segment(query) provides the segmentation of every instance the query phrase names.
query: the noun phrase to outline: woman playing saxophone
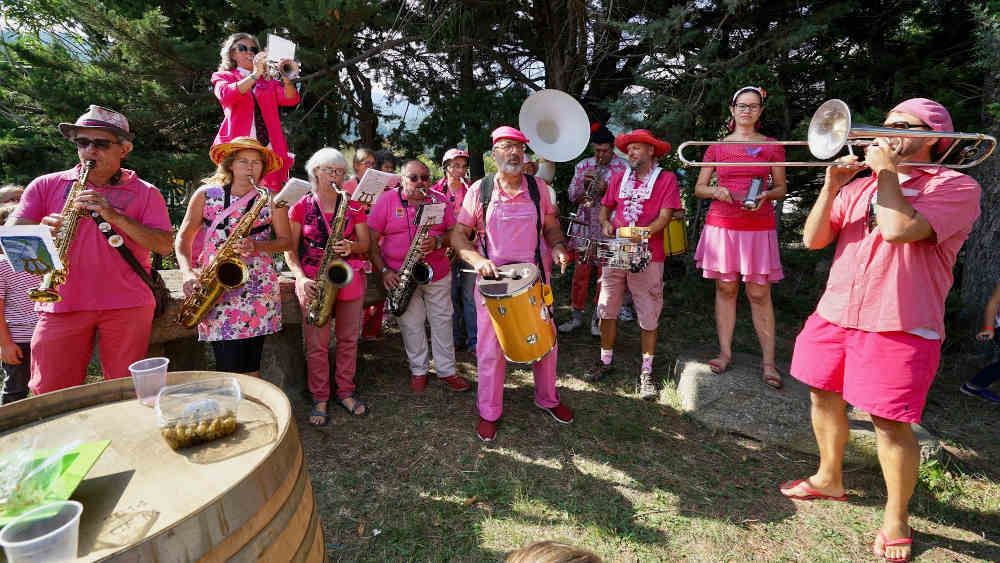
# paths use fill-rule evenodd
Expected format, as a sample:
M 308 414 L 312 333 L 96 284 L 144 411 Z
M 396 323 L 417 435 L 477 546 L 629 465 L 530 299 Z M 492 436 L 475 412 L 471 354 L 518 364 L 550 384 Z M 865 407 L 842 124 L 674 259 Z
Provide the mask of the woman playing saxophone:
M 230 246 L 239 256 L 247 271 L 247 283 L 225 291 L 198 323 L 199 340 L 212 342 L 217 370 L 259 375 L 264 336 L 282 330 L 280 291 L 277 272 L 272 255 L 290 248 L 289 226 L 286 212 L 273 213 L 269 202 L 261 208 L 246 236 Z M 262 197 L 254 188 L 263 176 L 281 168 L 281 160 L 270 150 L 249 137 L 238 137 L 230 142 L 213 147 L 209 156 L 218 168 L 192 196 L 175 243 L 175 249 L 179 267 L 184 277 L 184 292 L 187 297 L 199 288 L 199 269 L 193 266 L 195 258 L 202 268 L 210 268 L 232 232 L 256 206 L 256 198 Z M 206 231 L 200 257 L 192 256 L 192 244 L 197 233 L 202 229 Z
M 317 275 L 331 236 L 343 238 L 331 247 L 337 258 L 345 259 L 354 272 L 353 279 L 346 285 L 338 289 L 332 319 L 319 326 L 304 321 L 303 326 L 308 374 L 308 384 L 313 400 L 309 421 L 314 426 L 325 425 L 328 419 L 327 409 L 330 397 L 329 364 L 328 353 L 332 324 L 336 335 L 336 401 L 353 415 L 366 415 L 367 407 L 355 392 L 354 380 L 359 329 L 365 284 L 362 255 L 369 249 L 369 236 L 364 213 L 358 202 L 350 202 L 347 206 L 340 233 L 335 231 L 341 206 L 349 196 L 341 187 L 346 177 L 347 161 L 340 152 L 331 148 L 322 148 L 306 162 L 306 170 L 314 191 L 293 205 L 289 213 L 291 244 L 285 255 L 286 262 L 296 278 L 296 291 L 305 319 L 310 305 L 318 296 L 321 283 L 317 279 L 325 273 Z

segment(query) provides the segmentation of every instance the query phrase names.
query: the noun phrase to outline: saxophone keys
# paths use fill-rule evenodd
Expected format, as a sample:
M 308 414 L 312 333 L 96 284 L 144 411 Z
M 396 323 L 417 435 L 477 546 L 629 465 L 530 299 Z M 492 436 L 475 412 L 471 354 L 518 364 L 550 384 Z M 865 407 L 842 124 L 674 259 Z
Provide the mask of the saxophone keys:
M 115 234 L 107 238 L 110 246 L 116 248 L 121 246 L 125 242 L 122 236 L 118 234 Z
M 99 229 L 102 233 L 106 233 L 111 231 L 112 229 L 111 225 L 107 222 L 103 221 L 98 224 Z

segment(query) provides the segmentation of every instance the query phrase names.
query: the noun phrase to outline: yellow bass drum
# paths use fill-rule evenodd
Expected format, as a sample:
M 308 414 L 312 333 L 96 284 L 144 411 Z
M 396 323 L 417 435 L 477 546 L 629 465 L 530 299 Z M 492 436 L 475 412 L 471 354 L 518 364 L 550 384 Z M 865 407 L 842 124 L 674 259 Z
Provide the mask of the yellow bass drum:
M 556 338 L 555 328 L 548 308 L 553 301 L 550 287 L 542 283 L 538 266 L 528 263 L 515 263 L 499 267 L 500 279 L 490 280 L 479 277 L 478 282 L 479 292 L 484 299 L 494 328 L 507 360 L 518 363 L 533 363 L 543 358 L 554 349 Z

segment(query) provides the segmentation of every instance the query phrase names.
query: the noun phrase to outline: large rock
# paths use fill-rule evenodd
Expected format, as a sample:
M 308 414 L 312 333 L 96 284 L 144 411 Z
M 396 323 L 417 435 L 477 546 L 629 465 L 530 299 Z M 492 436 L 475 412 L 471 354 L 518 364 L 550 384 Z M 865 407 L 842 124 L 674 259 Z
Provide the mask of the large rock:
M 776 390 L 766 385 L 762 380 L 759 358 L 737 353 L 728 371 L 721 375 L 712 373 L 707 363 L 700 359 L 688 356 L 680 356 L 675 365 L 675 376 L 678 381 L 678 394 L 684 411 L 711 428 L 748 436 L 768 444 L 784 446 L 801 452 L 819 455 L 811 425 L 809 388 L 787 374 L 787 366 L 778 366 L 785 375 L 783 389 Z M 850 436 L 845 457 L 847 464 L 878 467 L 874 428 L 868 414 L 849 406 Z M 922 461 L 941 456 L 941 446 L 937 439 L 918 424 L 912 425 L 920 443 Z

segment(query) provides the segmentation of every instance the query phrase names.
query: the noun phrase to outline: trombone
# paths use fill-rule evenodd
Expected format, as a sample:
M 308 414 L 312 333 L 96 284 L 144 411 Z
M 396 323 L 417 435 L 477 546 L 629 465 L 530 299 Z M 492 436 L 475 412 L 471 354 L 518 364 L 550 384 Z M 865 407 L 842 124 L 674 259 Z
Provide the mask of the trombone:
M 832 99 L 823 103 L 812 116 L 809 126 L 807 141 L 763 141 L 750 143 L 743 141 L 687 141 L 678 146 L 678 158 L 686 166 L 700 167 L 741 166 L 781 166 L 785 167 L 836 166 L 845 164 L 834 161 L 752 162 L 714 162 L 692 161 L 685 158 L 683 152 L 687 146 L 708 145 L 756 145 L 808 146 L 812 155 L 819 159 L 830 159 L 846 146 L 852 155 L 854 147 L 864 147 L 874 144 L 874 139 L 880 137 L 948 139 L 959 139 L 973 142 L 956 151 L 957 143 L 951 143 L 947 151 L 933 163 L 905 163 L 909 166 L 940 166 L 956 169 L 970 168 L 984 162 L 995 149 L 997 142 L 995 137 L 980 133 L 942 132 L 899 129 L 853 123 L 850 111 L 846 103 L 838 99 Z M 951 164 L 942 163 L 953 153 L 957 154 L 958 162 Z M 853 166 L 865 166 L 862 161 Z

